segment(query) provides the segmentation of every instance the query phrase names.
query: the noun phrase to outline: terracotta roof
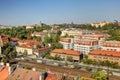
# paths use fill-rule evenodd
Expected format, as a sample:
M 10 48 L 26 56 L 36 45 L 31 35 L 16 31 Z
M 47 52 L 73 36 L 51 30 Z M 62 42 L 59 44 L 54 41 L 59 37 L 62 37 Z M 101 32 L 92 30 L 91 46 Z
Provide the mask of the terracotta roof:
M 41 48 L 34 51 L 40 53 L 42 52 L 50 50 L 50 48 L 48 47 L 46 48 Z
M 120 52 L 114 51 L 101 50 L 93 50 L 88 54 L 93 55 L 104 55 L 109 56 L 120 57 Z
M 51 52 L 56 53 L 63 53 L 71 55 L 75 55 L 79 56 L 80 54 L 80 52 L 79 51 L 69 50 L 59 49 L 55 49 Z
M 21 80 L 39 80 L 39 78 L 41 75 L 41 73 L 37 71 L 27 70 L 20 68 L 16 68 L 16 69 L 11 75 L 10 74 L 6 80 L 12 80 L 16 79 Z
M 10 38 L 11 41 L 16 42 L 20 40 L 17 38 Z
M 9 72 L 9 67 L 5 66 L 4 66 L 2 70 L 1 72 L 0 70 L 0 80 L 6 80 L 7 76 L 8 78 Z
M 2 41 L 4 42 L 8 42 L 8 37 L 6 36 L 1 36 Z
M 60 38 L 61 43 L 62 42 L 66 42 L 71 43 L 71 38 Z
M 48 74 L 45 80 L 61 80 L 62 78 L 62 76 L 51 73 L 48 73 Z
M 18 47 L 27 48 L 31 49 L 33 47 L 31 45 L 27 45 L 24 44 L 16 46 Z
M 20 43 L 24 43 L 30 45 L 40 45 L 42 43 L 40 41 L 36 41 L 28 40 L 19 40 Z

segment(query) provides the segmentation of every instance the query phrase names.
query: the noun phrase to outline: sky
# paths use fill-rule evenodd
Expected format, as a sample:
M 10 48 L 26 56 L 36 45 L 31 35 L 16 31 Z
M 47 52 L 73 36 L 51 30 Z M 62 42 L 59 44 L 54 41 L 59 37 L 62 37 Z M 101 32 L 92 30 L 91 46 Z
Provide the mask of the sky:
M 71 22 L 80 24 L 83 23 L 89 23 L 103 21 L 109 21 L 120 20 L 120 0 L 0 0 L 0 24 L 5 25 L 18 25 L 35 24 L 40 23 L 40 21 L 47 24 L 56 24 L 67 23 L 71 23 Z

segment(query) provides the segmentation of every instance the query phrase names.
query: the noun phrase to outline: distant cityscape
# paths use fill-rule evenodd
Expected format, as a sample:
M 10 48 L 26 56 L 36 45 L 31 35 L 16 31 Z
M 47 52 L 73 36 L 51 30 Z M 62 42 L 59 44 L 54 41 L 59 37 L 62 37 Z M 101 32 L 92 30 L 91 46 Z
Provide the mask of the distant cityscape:
M 0 62 L 1 60 L 0 67 L 0 80 L 119 80 L 120 78 L 120 22 L 110 22 L 104 21 L 102 22 L 93 23 L 87 24 L 74 24 L 73 22 L 70 24 L 58 24 L 48 25 L 44 23 L 24 25 L 25 26 L 8 26 L 0 25 Z

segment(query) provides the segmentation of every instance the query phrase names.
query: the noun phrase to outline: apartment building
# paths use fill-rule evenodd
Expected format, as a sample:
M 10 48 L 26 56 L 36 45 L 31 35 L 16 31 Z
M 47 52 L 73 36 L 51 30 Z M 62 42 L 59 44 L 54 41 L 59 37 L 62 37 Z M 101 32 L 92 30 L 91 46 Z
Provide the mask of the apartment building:
M 24 54 L 24 53 L 28 55 L 32 55 L 33 53 L 33 49 L 34 51 L 33 46 L 29 45 L 23 45 L 25 44 L 21 45 L 20 45 L 16 47 L 16 51 L 17 53 L 21 53 Z
M 111 22 L 109 22 L 103 21 L 105 22 L 101 22 L 91 23 L 91 26 L 99 27 L 103 27 L 104 25 L 111 24 Z
M 105 36 L 103 35 L 76 35 L 74 38 L 74 40 L 84 39 L 91 40 L 97 40 L 98 42 L 98 47 L 100 50 L 102 46 L 102 42 L 105 40 Z
M 68 55 L 69 56 L 72 57 L 75 62 L 79 62 L 82 58 L 82 53 L 78 51 L 70 50 L 59 49 L 55 49 L 50 53 L 51 57 L 52 55 L 53 57 L 58 56 L 66 60 L 67 60 Z
M 75 50 L 79 51 L 85 54 L 87 54 L 92 50 L 98 49 L 99 45 L 98 47 L 98 41 L 97 40 L 93 40 L 83 39 L 78 39 L 80 40 L 75 40 L 74 49 Z
M 37 58 L 43 57 L 43 55 L 48 54 L 50 52 L 50 48 L 48 47 L 44 48 L 40 48 L 35 50 L 34 53 L 35 54 Z
M 45 35 L 48 35 L 48 32 L 34 32 L 30 35 L 33 36 L 40 37 L 43 42 L 44 40 Z
M 73 49 L 74 47 L 74 38 L 60 38 L 60 42 L 63 46 L 63 49 Z
M 79 35 L 88 34 L 92 34 L 92 32 L 88 30 L 82 30 L 70 29 L 64 29 L 66 30 L 62 30 L 62 32 L 61 36 L 65 36 L 67 33 L 70 37 L 70 34 L 72 36 Z
M 28 55 L 32 55 L 34 51 L 37 47 L 39 45 L 40 47 L 42 43 L 38 41 L 26 40 L 19 40 L 18 42 L 18 46 L 16 46 L 16 49 L 17 53 L 27 53 Z
M 102 44 L 102 50 L 117 51 L 120 51 L 120 41 L 104 41 Z
M 114 51 L 100 50 L 95 50 L 91 51 L 88 55 L 88 59 L 90 59 L 98 61 L 103 61 L 107 60 L 111 62 L 117 62 L 120 66 L 120 52 Z

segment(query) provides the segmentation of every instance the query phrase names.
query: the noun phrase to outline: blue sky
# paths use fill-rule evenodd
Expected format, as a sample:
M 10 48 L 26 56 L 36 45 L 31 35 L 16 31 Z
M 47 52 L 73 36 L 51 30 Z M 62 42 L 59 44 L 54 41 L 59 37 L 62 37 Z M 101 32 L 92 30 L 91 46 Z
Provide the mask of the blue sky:
M 40 21 L 47 24 L 60 23 L 71 23 L 72 21 L 75 23 L 87 23 L 103 21 L 105 20 L 108 21 L 120 20 L 120 0 L 0 0 L 0 24 L 9 25 L 19 25 L 30 24 L 39 23 Z

